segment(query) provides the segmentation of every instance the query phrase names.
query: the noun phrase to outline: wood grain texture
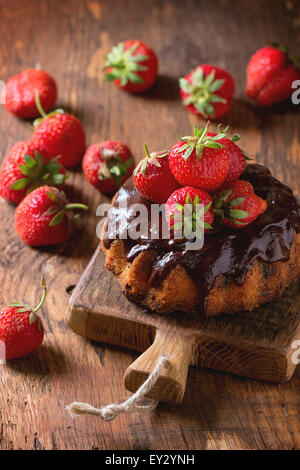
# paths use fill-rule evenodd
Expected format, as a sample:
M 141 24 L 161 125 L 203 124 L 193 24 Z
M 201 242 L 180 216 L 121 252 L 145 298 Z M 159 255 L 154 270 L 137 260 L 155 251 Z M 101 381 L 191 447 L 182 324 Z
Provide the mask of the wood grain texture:
M 242 146 L 254 157 L 271 168 L 275 175 L 299 192 L 300 163 L 299 140 L 299 109 L 294 110 L 284 104 L 269 110 L 259 110 L 244 99 L 245 65 L 254 50 L 272 40 L 288 44 L 293 55 L 298 55 L 300 43 L 299 24 L 300 12 L 297 0 L 254 1 L 152 0 L 114 0 L 114 8 L 111 1 L 43 0 L 0 0 L 0 79 L 4 80 L 26 67 L 40 64 L 58 79 L 59 104 L 77 115 L 86 128 L 88 144 L 109 138 L 124 140 L 129 144 L 137 160 L 141 157 L 143 143 L 147 142 L 151 151 L 171 145 L 178 134 L 185 135 L 197 120 L 186 113 L 179 100 L 177 79 L 199 63 L 209 62 L 226 68 L 235 76 L 237 87 L 233 108 L 224 121 L 242 135 Z M 130 351 L 105 347 L 77 336 L 66 328 L 66 311 L 69 295 L 97 246 L 95 209 L 101 201 L 107 201 L 84 180 L 81 171 L 70 172 L 69 184 L 71 200 L 80 199 L 91 207 L 84 231 L 76 235 L 70 243 L 57 247 L 39 250 L 26 247 L 18 240 L 13 224 L 13 207 L 1 201 L 1 251 L 0 262 L 1 304 L 24 300 L 33 304 L 39 294 L 40 273 L 45 274 L 49 287 L 49 296 L 41 314 L 47 333 L 43 346 L 30 357 L 11 362 L 0 369 L 0 449 L 283 449 L 300 448 L 300 376 L 299 367 L 290 383 L 278 385 L 267 384 L 205 369 L 191 368 L 182 406 L 162 404 L 151 416 L 121 416 L 116 422 L 106 423 L 92 416 L 71 420 L 63 407 L 75 399 L 90 402 L 97 406 L 121 400 L 130 395 L 123 387 L 123 373 L 137 356 Z M 160 59 L 160 75 L 155 86 L 143 96 L 131 96 L 102 81 L 103 56 L 115 42 L 136 36 L 152 45 Z M 26 124 L 10 115 L 0 106 L 1 153 L 2 157 L 16 141 L 30 138 L 30 131 Z

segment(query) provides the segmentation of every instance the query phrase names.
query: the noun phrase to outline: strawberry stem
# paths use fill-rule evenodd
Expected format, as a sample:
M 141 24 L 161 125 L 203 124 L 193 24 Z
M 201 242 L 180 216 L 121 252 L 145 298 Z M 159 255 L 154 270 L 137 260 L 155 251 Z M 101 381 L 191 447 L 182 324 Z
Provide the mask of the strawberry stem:
M 145 149 L 146 156 L 148 159 L 152 157 L 151 156 L 148 149 L 147 145 L 144 143 L 143 147 L 144 145 L 144 151 Z
M 39 93 L 40 92 L 36 91 L 35 98 L 35 102 L 38 110 L 42 117 L 45 118 L 47 115 L 44 110 L 42 106 L 40 100 Z
M 85 205 L 80 203 L 69 203 L 71 204 L 66 204 L 64 207 L 65 210 L 80 209 L 84 210 L 88 210 L 89 209 L 88 206 Z
M 208 120 L 204 129 L 201 136 L 198 141 L 197 144 L 203 143 L 202 142 L 204 139 L 206 135 L 210 122 L 209 120 Z
M 45 278 L 43 277 L 42 276 L 41 287 L 44 289 L 42 297 L 39 303 L 32 311 L 32 312 L 36 313 L 42 306 L 45 300 L 47 294 L 47 290 Z

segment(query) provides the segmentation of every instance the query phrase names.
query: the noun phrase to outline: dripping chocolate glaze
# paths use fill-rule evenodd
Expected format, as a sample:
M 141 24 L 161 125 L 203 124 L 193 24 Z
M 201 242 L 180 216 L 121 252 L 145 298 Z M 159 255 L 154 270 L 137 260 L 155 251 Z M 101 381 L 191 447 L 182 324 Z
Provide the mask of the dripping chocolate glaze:
M 300 208 L 290 188 L 284 185 L 274 178 L 266 167 L 256 164 L 251 164 L 246 166 L 241 178 L 250 182 L 254 187 L 255 193 L 264 199 L 268 205 L 266 212 L 259 217 L 252 223 L 240 230 L 233 230 L 224 228 L 222 232 L 210 234 L 206 233 L 203 249 L 196 251 L 186 250 L 184 240 L 164 240 L 160 238 L 160 229 L 159 225 L 151 223 L 149 215 L 148 234 L 135 240 L 128 238 L 124 240 L 127 258 L 131 261 L 144 250 L 155 250 L 157 254 L 156 259 L 153 264 L 150 283 L 153 287 L 159 285 L 173 267 L 178 264 L 182 265 L 197 284 L 201 293 L 199 300 L 199 310 L 205 309 L 206 301 L 209 292 L 218 276 L 222 275 L 240 285 L 243 283 L 245 275 L 251 268 L 256 259 L 268 263 L 288 260 L 295 232 L 300 232 Z M 147 208 L 150 215 L 151 205 L 136 189 L 131 178 L 119 191 L 113 206 L 108 215 L 108 229 L 104 237 L 104 245 L 108 248 L 115 239 L 121 238 L 133 221 L 134 217 L 130 209 L 135 204 L 144 204 Z M 109 229 L 111 221 L 118 221 L 118 228 L 114 232 Z M 120 201 L 127 201 L 128 210 L 120 209 Z M 150 233 L 155 234 L 157 239 L 150 239 Z

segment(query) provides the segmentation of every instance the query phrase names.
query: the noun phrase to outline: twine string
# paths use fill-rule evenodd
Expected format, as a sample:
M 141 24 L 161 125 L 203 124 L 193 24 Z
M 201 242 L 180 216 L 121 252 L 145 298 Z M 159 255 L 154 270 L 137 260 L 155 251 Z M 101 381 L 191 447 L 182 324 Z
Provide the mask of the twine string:
M 67 410 L 72 417 L 83 414 L 88 414 L 100 416 L 105 421 L 112 421 L 119 415 L 123 413 L 129 414 L 131 413 L 144 414 L 149 413 L 155 409 L 158 404 L 158 400 L 148 399 L 149 403 L 146 405 L 139 404 L 139 401 L 144 398 L 152 389 L 155 385 L 163 368 L 168 366 L 169 362 L 167 356 L 160 356 L 155 367 L 147 379 L 139 388 L 136 392 L 125 401 L 119 404 L 113 403 L 98 409 L 87 403 L 79 402 L 74 402 L 66 407 Z

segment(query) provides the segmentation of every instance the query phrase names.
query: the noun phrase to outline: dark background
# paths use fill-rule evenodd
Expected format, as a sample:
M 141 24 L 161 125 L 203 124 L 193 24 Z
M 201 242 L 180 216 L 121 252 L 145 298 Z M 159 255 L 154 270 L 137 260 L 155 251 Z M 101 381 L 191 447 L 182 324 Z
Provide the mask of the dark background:
M 204 123 L 186 112 L 179 99 L 177 79 L 201 63 L 210 63 L 226 68 L 236 79 L 236 94 L 232 109 L 223 120 L 242 136 L 241 146 L 258 161 L 267 164 L 275 175 L 300 192 L 299 109 L 283 104 L 267 110 L 257 109 L 244 98 L 246 64 L 253 52 L 271 41 L 287 44 L 294 56 L 300 51 L 300 7 L 298 1 L 162 0 L 144 1 L 132 0 L 88 1 L 64 0 L 0 0 L 0 79 L 4 80 L 25 68 L 39 64 L 56 78 L 59 89 L 59 105 L 80 117 L 86 131 L 88 144 L 106 139 L 121 139 L 129 144 L 138 162 L 142 155 L 142 143 L 147 142 L 151 151 L 167 147 L 175 142 L 176 134 L 187 135 L 194 123 Z M 67 330 L 65 323 L 68 296 L 97 245 L 95 209 L 104 198 L 86 182 L 79 169 L 71 172 L 69 196 L 86 202 L 91 208 L 84 232 L 77 234 L 70 243 L 48 249 L 30 249 L 20 242 L 14 230 L 13 207 L 1 200 L 0 263 L 0 302 L 4 304 L 24 300 L 33 304 L 40 293 L 39 284 L 42 271 L 49 285 L 49 294 L 42 315 L 47 335 L 42 347 L 30 357 L 11 362 L 0 368 L 0 448 L 5 449 L 168 449 L 283 449 L 300 448 L 300 426 L 299 369 L 288 384 L 275 386 L 206 370 L 191 369 L 184 401 L 180 407 L 163 404 L 150 417 L 122 416 L 113 423 L 104 423 L 96 417 L 82 417 L 72 421 L 63 407 L 75 399 L 90 402 L 98 406 L 129 397 L 123 386 L 123 373 L 135 357 L 135 353 L 103 347 L 79 337 Z M 153 47 L 160 60 L 160 75 L 154 87 L 142 96 L 129 95 L 102 81 L 102 69 L 105 54 L 119 41 L 137 37 Z M 2 105 L 0 111 L 1 158 L 16 141 L 30 138 L 30 127 L 8 114 Z

